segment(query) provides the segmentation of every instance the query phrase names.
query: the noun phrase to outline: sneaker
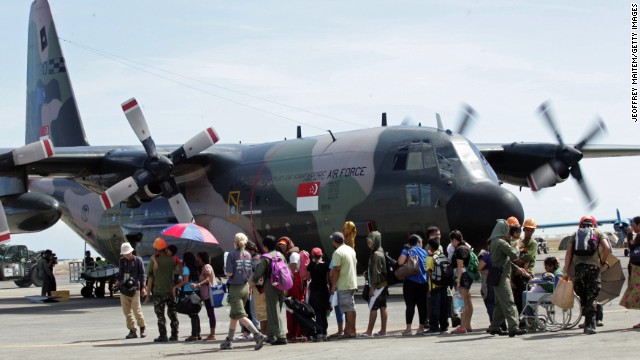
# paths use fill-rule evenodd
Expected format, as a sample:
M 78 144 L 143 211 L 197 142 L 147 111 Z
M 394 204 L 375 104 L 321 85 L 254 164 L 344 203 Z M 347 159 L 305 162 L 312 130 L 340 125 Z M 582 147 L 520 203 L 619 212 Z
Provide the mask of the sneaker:
M 591 328 L 584 328 L 583 332 L 585 333 L 583 334 L 590 335 L 595 334 L 598 332 L 595 329 Z
M 597 328 L 598 327 L 600 327 L 604 326 L 603 322 L 602 320 L 598 320 L 596 323 Z
M 154 339 L 154 342 L 159 343 L 163 342 L 167 342 L 169 341 L 166 335 L 160 335 L 159 337 Z
M 254 339 L 256 343 L 254 350 L 259 350 L 263 347 L 266 336 L 260 333 L 259 333 L 254 336 Z
M 424 333 L 425 336 L 429 336 L 440 335 L 441 333 L 440 331 L 436 330 L 429 330 Z
M 224 342 L 223 341 L 220 345 L 220 349 L 223 350 L 228 350 L 233 349 L 232 341 L 227 337 Z

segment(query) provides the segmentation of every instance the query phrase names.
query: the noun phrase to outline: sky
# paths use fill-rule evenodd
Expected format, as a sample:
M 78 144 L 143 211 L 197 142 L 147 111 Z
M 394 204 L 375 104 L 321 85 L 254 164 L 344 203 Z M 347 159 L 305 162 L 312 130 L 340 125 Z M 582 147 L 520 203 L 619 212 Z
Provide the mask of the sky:
M 93 145 L 139 144 L 121 111 L 119 104 L 134 96 L 142 106 L 156 144 L 180 144 L 208 126 L 214 126 L 224 143 L 257 143 L 296 137 L 296 125 L 301 125 L 304 136 L 379 126 L 382 111 L 388 113 L 389 125 L 398 124 L 407 116 L 424 125 L 435 126 L 435 112 L 441 114 L 445 127 L 456 128 L 462 103 L 472 104 L 479 114 L 466 136 L 475 143 L 554 142 L 554 137 L 534 109 L 549 99 L 565 143 L 577 143 L 590 128 L 597 115 L 603 117 L 609 133 L 593 143 L 637 145 L 638 124 L 631 120 L 631 3 L 626 1 L 418 1 L 269 1 L 124 1 L 51 0 L 51 6 L 88 141 Z M 28 0 L 3 0 L 0 4 L 0 31 L 4 34 L 0 78 L 1 148 L 9 148 L 24 145 Z M 640 157 L 612 159 L 586 159 L 581 162 L 582 172 L 600 201 L 592 213 L 596 218 L 613 218 L 617 207 L 626 218 L 640 215 L 640 193 L 635 166 Z M 533 195 L 530 190 L 508 186 L 523 203 L 526 215 L 541 223 L 575 221 L 588 212 L 575 182 L 571 178 L 561 184 Z M 85 243 L 61 222 L 42 233 L 12 236 L 12 244 L 26 244 L 33 249 L 51 248 L 62 258 L 80 258 Z

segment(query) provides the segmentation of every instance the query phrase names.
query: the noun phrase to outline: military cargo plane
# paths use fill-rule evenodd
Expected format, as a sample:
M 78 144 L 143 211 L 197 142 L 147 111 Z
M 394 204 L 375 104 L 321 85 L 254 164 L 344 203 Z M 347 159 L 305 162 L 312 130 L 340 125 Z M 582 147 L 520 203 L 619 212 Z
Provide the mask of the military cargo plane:
M 55 153 L 2 167 L 0 191 L 6 214 L 6 223 L 12 234 L 46 229 L 60 218 L 97 251 L 111 261 L 116 261 L 122 241 L 131 241 L 141 256 L 152 254 L 152 242 L 162 229 L 174 223 L 194 221 L 212 232 L 221 244 L 213 253 L 231 249 L 235 232 L 244 232 L 260 244 L 265 235 L 289 236 L 303 249 L 320 246 L 329 254 L 332 250 L 329 234 L 341 230 L 345 221 L 354 221 L 361 237 L 377 229 L 384 234 L 385 249 L 396 256 L 411 233 L 424 233 L 429 225 L 439 226 L 443 232 L 458 228 L 476 249 L 484 246 L 496 219 L 515 216 L 522 221 L 525 213 L 516 196 L 501 186 L 503 182 L 537 190 L 556 185 L 571 176 L 577 180 L 588 202 L 593 204 L 593 197 L 584 180 L 579 163 L 583 157 L 631 156 L 640 154 L 640 147 L 588 145 L 604 129 L 601 121 L 575 146 L 564 144 L 546 103 L 540 107 L 540 113 L 557 135 L 558 143 L 473 144 L 464 135 L 465 124 L 474 116 L 471 109 L 465 110 L 464 120 L 458 131 L 446 130 L 439 120 L 437 127 L 402 125 L 371 128 L 260 144 L 216 144 L 219 135 L 211 128 L 205 129 L 183 145 L 156 146 L 136 99 L 125 100 L 121 108 L 143 146 L 90 146 L 85 134 L 49 5 L 46 0 L 35 0 L 31 7 L 28 46 L 26 144 L 52 144 Z M 361 264 L 366 264 L 366 243 L 357 240 L 356 248 Z

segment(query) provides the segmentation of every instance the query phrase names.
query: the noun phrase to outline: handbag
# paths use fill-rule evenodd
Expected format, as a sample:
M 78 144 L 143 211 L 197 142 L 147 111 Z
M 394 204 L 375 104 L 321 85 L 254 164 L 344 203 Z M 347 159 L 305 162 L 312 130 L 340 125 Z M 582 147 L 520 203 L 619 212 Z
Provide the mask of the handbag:
M 407 256 L 406 262 L 395 271 L 395 275 L 397 279 L 402 280 L 407 277 L 415 275 L 420 273 L 419 263 L 417 254 L 411 255 L 410 251 Z
M 186 294 L 182 293 L 178 300 L 176 304 L 176 312 L 189 315 L 197 314 L 201 309 L 202 305 L 200 297 L 194 292 L 190 292 L 192 293 Z
M 554 290 L 552 297 L 552 303 L 557 306 L 563 309 L 568 309 L 573 307 L 574 301 L 574 297 L 573 282 L 570 280 L 565 280 L 564 278 L 560 278 Z
M 503 271 L 502 267 L 493 267 L 488 270 L 488 273 L 486 281 L 486 282 L 488 286 L 494 286 L 494 287 L 499 285 L 500 281 Z
M 630 251 L 629 256 L 630 263 L 637 266 L 640 265 L 640 245 L 637 245 Z
M 362 294 L 362 297 L 364 301 L 369 302 L 370 296 L 369 297 L 370 287 L 368 283 L 365 283 Z
M 225 284 L 219 284 L 217 285 L 211 286 L 210 297 L 211 305 L 215 308 L 219 308 L 223 306 L 226 301 L 228 294 L 227 288 Z

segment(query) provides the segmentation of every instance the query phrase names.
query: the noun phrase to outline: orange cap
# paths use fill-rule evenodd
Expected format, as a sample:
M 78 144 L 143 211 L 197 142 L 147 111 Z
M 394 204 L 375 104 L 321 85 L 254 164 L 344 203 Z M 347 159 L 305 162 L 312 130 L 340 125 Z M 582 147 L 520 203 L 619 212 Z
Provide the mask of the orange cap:
M 518 220 L 515 216 L 514 216 L 507 218 L 507 222 L 509 226 L 510 227 L 520 227 L 520 224 Z
M 153 248 L 156 250 L 163 250 L 167 248 L 167 245 L 165 240 L 161 238 L 156 238 L 153 244 Z
M 537 224 L 534 219 L 529 218 L 524 221 L 524 225 L 522 225 L 526 228 L 535 229 L 537 228 Z

